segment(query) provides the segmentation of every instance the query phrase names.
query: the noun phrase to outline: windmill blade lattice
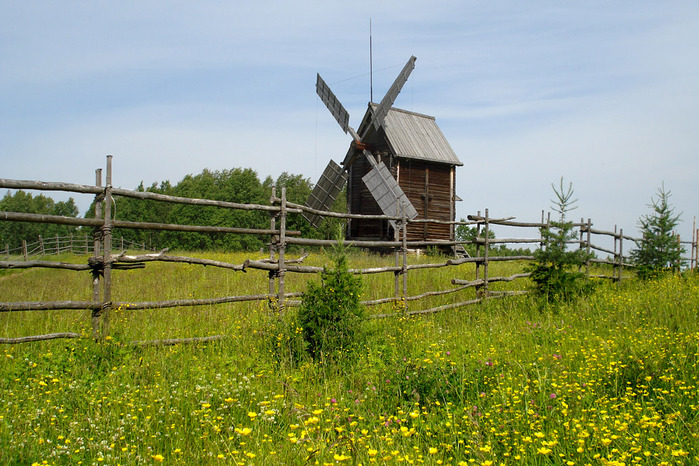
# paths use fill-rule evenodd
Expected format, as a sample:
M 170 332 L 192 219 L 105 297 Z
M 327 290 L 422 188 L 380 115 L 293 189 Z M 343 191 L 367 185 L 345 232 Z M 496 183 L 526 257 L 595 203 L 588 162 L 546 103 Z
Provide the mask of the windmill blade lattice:
M 386 116 L 395 101 L 415 66 L 416 57 L 412 56 L 410 58 L 374 112 L 373 123 L 376 130 L 378 130 L 383 124 Z
M 319 74 L 317 74 L 316 92 L 341 127 L 346 134 L 350 128 L 349 125 L 349 114 Z
M 365 149 L 366 146 L 359 135 L 349 124 L 349 114 L 318 73 L 316 84 L 316 92 L 345 133 L 351 133 L 355 150 L 349 151 L 341 167 L 331 160 L 305 204 L 307 206 L 317 210 L 329 210 L 348 179 L 347 171 L 355 158 L 355 154 L 361 150 L 373 169 L 362 179 L 379 206 L 384 215 L 391 216 L 401 215 L 404 209 L 406 217 L 413 219 L 418 215 L 416 210 L 388 169 L 383 163 L 377 163 L 372 154 Z M 416 58 L 412 55 L 371 117 L 376 130 L 383 126 L 387 114 L 415 66 Z M 312 225 L 317 227 L 321 220 L 320 216 L 304 212 L 304 216 Z M 395 229 L 396 221 L 390 221 Z
M 334 202 L 347 181 L 348 175 L 342 167 L 332 160 L 330 161 L 311 193 L 305 205 L 313 209 L 327 211 L 331 209 Z M 313 226 L 317 228 L 322 220 L 322 216 L 308 212 L 303 212 L 303 217 Z
M 404 209 L 406 218 L 413 219 L 418 216 L 418 213 L 383 162 L 380 162 L 367 174 L 362 179 L 384 214 L 388 216 L 402 216 Z M 395 230 L 397 227 L 395 220 L 388 220 Z

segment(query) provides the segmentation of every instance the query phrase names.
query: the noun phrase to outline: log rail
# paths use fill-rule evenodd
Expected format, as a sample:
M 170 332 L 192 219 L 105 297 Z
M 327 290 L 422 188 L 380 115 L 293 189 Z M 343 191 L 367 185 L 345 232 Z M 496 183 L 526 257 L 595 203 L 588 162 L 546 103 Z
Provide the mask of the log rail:
M 281 187 L 281 198 L 273 190 L 269 205 L 244 204 L 206 199 L 187 198 L 148 192 L 126 190 L 112 187 L 112 156 L 107 156 L 106 185 L 102 186 L 101 169 L 97 169 L 95 185 L 83 185 L 71 183 L 0 179 L 0 188 L 74 192 L 94 195 L 96 201 L 96 218 L 80 218 L 0 211 L 0 221 L 49 223 L 78 226 L 96 229 L 93 252 L 87 264 L 40 260 L 25 260 L 10 260 L 9 247 L 0 263 L 0 269 L 52 268 L 81 272 L 90 271 L 93 288 L 93 300 L 86 301 L 0 302 L 0 313 L 30 311 L 67 310 L 92 310 L 92 339 L 100 341 L 109 335 L 109 313 L 111 309 L 136 310 L 224 304 L 251 301 L 268 301 L 278 313 L 286 307 L 300 305 L 301 292 L 286 292 L 284 278 L 287 273 L 318 274 L 323 268 L 303 265 L 304 256 L 298 259 L 285 258 L 287 246 L 327 247 L 335 245 L 336 241 L 302 238 L 300 232 L 286 229 L 286 216 L 290 213 L 308 213 L 351 221 L 355 219 L 391 219 L 399 226 L 393 241 L 351 241 L 351 247 L 393 249 L 395 258 L 393 266 L 349 270 L 355 274 L 391 274 L 396 278 L 394 295 L 362 302 L 366 307 L 394 303 L 399 305 L 399 312 L 370 315 L 370 318 L 425 315 L 476 304 L 483 300 L 523 294 L 527 291 L 496 291 L 488 289 L 491 284 L 526 280 L 530 274 L 522 273 L 504 277 L 489 276 L 488 264 L 500 261 L 533 261 L 534 255 L 496 256 L 493 246 L 508 244 L 527 244 L 543 246 L 542 236 L 523 238 L 490 238 L 489 230 L 495 226 L 541 230 L 550 227 L 551 221 L 542 214 L 540 222 L 521 222 L 511 218 L 489 218 L 488 212 L 471 215 L 463 222 L 447 222 L 427 219 L 409 220 L 404 216 L 362 215 L 320 211 L 286 201 L 285 189 Z M 111 276 L 112 269 L 141 269 L 149 262 L 165 262 L 209 266 L 244 273 L 252 269 L 267 271 L 269 278 L 269 293 L 252 295 L 226 296 L 201 299 L 176 299 L 164 301 L 113 302 Z M 112 230 L 123 228 L 269 236 L 270 258 L 261 260 L 247 260 L 240 264 L 168 254 L 168 250 L 134 255 L 112 252 Z M 136 199 L 229 209 L 265 211 L 270 214 L 270 228 L 243 228 L 202 225 L 188 225 L 125 221 L 112 218 L 111 206 L 114 195 Z M 591 258 L 586 266 L 587 277 L 622 281 L 623 270 L 633 266 L 623 253 L 624 241 L 638 242 L 635 238 L 623 234 L 623 230 L 606 231 L 593 228 L 591 220 L 582 220 L 574 225 L 580 232 L 579 240 L 570 241 L 572 246 L 609 255 L 606 259 Z M 408 294 L 407 275 L 425 269 L 453 267 L 457 274 L 463 264 L 475 264 L 476 276 L 472 281 L 454 277 L 450 284 L 455 287 L 413 295 Z M 475 226 L 477 234 L 475 239 L 468 241 L 406 241 L 407 224 L 417 222 Z M 458 257 L 430 263 L 408 263 L 408 250 L 432 247 L 455 247 L 470 244 L 475 245 L 476 257 Z M 14 344 L 64 338 L 83 338 L 87 336 L 69 332 L 0 339 L 0 344 Z M 156 346 L 214 341 L 225 338 L 221 335 L 207 337 L 131 342 L 138 346 Z M 431 297 L 454 295 L 452 302 L 427 309 L 410 309 L 409 305 Z M 590 274 L 589 263 L 612 265 L 612 276 Z M 613 249 L 601 247 L 591 241 L 592 236 L 613 238 Z M 699 233 L 698 229 L 692 241 L 692 256 L 689 267 L 696 268 Z M 471 287 L 476 289 L 476 299 L 465 299 L 457 297 Z M 59 241 L 56 237 L 56 251 L 60 250 Z

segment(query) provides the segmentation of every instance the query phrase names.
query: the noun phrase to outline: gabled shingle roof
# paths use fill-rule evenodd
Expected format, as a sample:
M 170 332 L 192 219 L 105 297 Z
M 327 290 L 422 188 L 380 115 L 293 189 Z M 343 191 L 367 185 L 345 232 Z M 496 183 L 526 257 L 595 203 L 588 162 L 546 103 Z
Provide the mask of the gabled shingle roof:
M 430 116 L 391 107 L 384 121 L 384 127 L 387 141 L 394 155 L 400 158 L 414 159 L 460 166 L 464 165 L 460 161 L 436 123 L 435 118 Z M 368 123 L 370 111 L 368 111 L 362 124 Z M 377 104 L 371 104 L 374 108 Z

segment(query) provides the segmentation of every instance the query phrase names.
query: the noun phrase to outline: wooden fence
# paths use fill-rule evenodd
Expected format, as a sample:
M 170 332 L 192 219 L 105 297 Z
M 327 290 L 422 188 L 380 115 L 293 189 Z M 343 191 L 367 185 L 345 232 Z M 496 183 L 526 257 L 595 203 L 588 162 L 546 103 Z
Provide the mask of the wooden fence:
M 488 213 L 468 216 L 468 222 L 448 222 L 432 220 L 409 220 L 403 216 L 357 215 L 320 211 L 286 201 L 284 187 L 278 197 L 273 187 L 270 205 L 241 204 L 230 202 L 169 196 L 155 193 L 120 189 L 112 187 L 112 157 L 108 155 L 106 166 L 106 184 L 102 186 L 102 169 L 97 169 L 95 185 L 0 179 L 0 188 L 62 191 L 95 195 L 95 218 L 90 219 L 12 212 L 0 212 L 0 220 L 62 224 L 93 228 L 92 255 L 85 264 L 78 264 L 38 260 L 0 261 L 0 268 L 10 269 L 42 267 L 91 272 L 92 301 L 62 301 L 0 302 L 0 312 L 60 310 L 91 310 L 92 337 L 97 341 L 109 335 L 110 310 L 118 308 L 133 310 L 209 305 L 251 301 L 270 301 L 279 312 L 286 306 L 299 305 L 302 292 L 287 292 L 285 276 L 289 273 L 318 274 L 323 268 L 303 265 L 303 259 L 287 260 L 286 251 L 291 244 L 305 247 L 334 245 L 336 241 L 302 238 L 299 231 L 289 231 L 286 226 L 288 214 L 305 212 L 350 220 L 363 218 L 396 220 L 398 227 L 393 241 L 352 241 L 352 247 L 394 250 L 393 266 L 350 270 L 356 274 L 393 274 L 394 295 L 363 302 L 368 306 L 400 302 L 401 311 L 390 314 L 373 314 L 372 318 L 426 314 L 467 306 L 489 298 L 526 293 L 526 291 L 492 291 L 488 285 L 499 282 L 511 282 L 524 279 L 530 274 L 522 273 L 504 277 L 490 276 L 489 267 L 492 262 L 533 260 L 533 255 L 494 256 L 492 247 L 504 244 L 531 245 L 538 247 L 543 244 L 541 236 L 530 238 L 491 238 L 489 233 L 493 226 L 533 229 L 538 232 L 550 226 L 550 218 L 541 217 L 541 221 L 528 223 L 505 219 L 490 218 Z M 193 264 L 217 267 L 233 271 L 256 269 L 268 271 L 268 293 L 261 294 L 161 301 L 117 302 L 112 300 L 112 270 L 141 268 L 153 261 Z M 114 255 L 113 231 L 121 228 L 257 235 L 269 237 L 269 258 L 264 260 L 247 260 L 240 265 L 207 259 L 172 255 L 164 251 L 132 255 L 122 252 Z M 113 196 L 119 196 L 198 206 L 264 211 L 270 214 L 270 228 L 258 229 L 123 221 L 112 217 Z M 573 241 L 574 246 L 606 254 L 608 259 L 591 259 L 586 266 L 587 276 L 621 281 L 624 277 L 624 269 L 631 266 L 624 253 L 632 248 L 627 245 L 638 240 L 623 234 L 623 230 L 606 231 L 595 229 L 590 219 L 574 224 L 579 230 L 579 240 Z M 467 263 L 475 263 L 475 279 L 452 278 L 450 289 L 409 295 L 407 275 L 427 269 L 457 266 Z M 426 222 L 474 225 L 478 233 L 476 241 L 406 241 L 407 224 L 414 222 Z M 475 243 L 476 257 L 455 257 L 432 263 L 409 263 L 408 250 L 435 247 L 452 247 Z M 79 338 L 76 333 L 55 333 L 15 338 L 0 338 L 0 343 L 17 343 L 58 338 Z M 432 308 L 414 309 L 422 299 L 442 295 L 454 295 L 451 303 Z M 612 275 L 590 275 L 591 262 L 612 265 Z M 145 342 L 137 344 L 169 344 L 216 339 L 224 336 Z M 697 233 L 692 241 L 690 267 L 697 267 Z M 612 237 L 613 248 L 604 248 L 594 243 L 595 238 Z M 475 287 L 475 299 L 459 299 L 459 293 Z
M 64 254 L 89 255 L 94 253 L 94 243 L 92 235 L 72 235 L 60 236 L 43 237 L 39 235 L 37 241 L 29 242 L 23 239 L 21 247 L 10 248 L 9 244 L 5 244 L 5 249 L 0 251 L 0 257 L 6 261 L 22 260 L 26 261 L 30 258 Z M 115 239 L 114 243 L 122 250 L 130 249 L 131 250 L 146 251 L 153 250 L 144 244 L 125 239 L 123 236 Z

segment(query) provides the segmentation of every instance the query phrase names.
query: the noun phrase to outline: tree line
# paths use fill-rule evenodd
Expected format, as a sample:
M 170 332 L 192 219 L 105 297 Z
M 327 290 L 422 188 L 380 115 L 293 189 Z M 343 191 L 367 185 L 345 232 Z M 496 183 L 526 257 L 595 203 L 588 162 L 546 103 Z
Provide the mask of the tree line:
M 196 175 L 187 175 L 175 185 L 165 181 L 146 187 L 141 183 L 135 190 L 174 196 L 206 199 L 249 204 L 270 205 L 271 188 L 275 185 L 280 196 L 282 186 L 286 188 L 286 194 L 288 202 L 305 203 L 313 187 L 309 178 L 284 172 L 275 179 L 268 177 L 262 182 L 255 171 L 251 169 L 236 168 L 216 171 L 206 169 Z M 121 197 L 116 196 L 113 211 L 114 218 L 129 221 L 266 229 L 270 228 L 270 214 L 263 211 L 234 210 L 214 207 L 203 207 Z M 125 239 L 158 248 L 168 248 L 172 250 L 187 250 L 254 251 L 266 246 L 270 239 L 254 235 L 212 234 L 208 233 L 120 229 L 119 232 Z M 331 236 L 334 226 L 339 220 L 327 219 L 318 229 L 312 228 L 299 214 L 291 213 L 287 219 L 287 230 L 300 230 L 305 237 L 324 238 Z M 87 212 L 85 217 L 94 217 L 94 202 Z M 344 210 L 344 197 L 334 208 Z
M 0 201 L 0 211 L 26 212 L 45 215 L 57 215 L 71 217 L 78 217 L 79 211 L 72 197 L 64 201 L 55 202 L 52 198 L 40 194 L 35 196 L 21 189 L 13 193 L 8 191 Z M 39 236 L 46 238 L 58 236 L 65 236 L 78 233 L 77 227 L 73 226 L 38 223 L 10 222 L 0 222 L 0 248 L 6 248 L 15 249 L 21 247 L 23 240 L 36 241 Z
M 146 187 L 142 181 L 136 190 L 174 196 L 253 204 L 269 205 L 272 186 L 276 186 L 280 195 L 281 187 L 285 187 L 288 202 L 303 204 L 314 187 L 309 178 L 284 172 L 275 179 L 269 176 L 262 181 L 253 169 L 234 168 L 214 171 L 206 169 L 196 175 L 187 175 L 175 185 L 166 180 Z M 113 211 L 114 219 L 143 222 L 202 225 L 263 229 L 270 228 L 269 212 L 251 211 L 185 205 L 115 196 Z M 653 277 L 661 270 L 679 270 L 684 250 L 673 232 L 681 218 L 669 203 L 670 192 L 663 185 L 650 205 L 652 213 L 641 217 L 638 222 L 643 235 L 638 248 L 631 252 L 631 257 L 639 267 L 639 275 L 645 278 Z M 127 240 L 144 244 L 150 247 L 192 251 L 201 250 L 244 251 L 260 250 L 270 239 L 253 235 L 210 234 L 206 233 L 119 229 L 119 233 Z M 35 196 L 21 189 L 13 193 L 8 191 L 0 201 L 0 211 L 8 211 L 77 217 L 79 212 L 73 198 L 58 202 L 42 194 Z M 0 247 L 19 248 L 24 240 L 89 233 L 74 226 L 18 222 L 0 222 Z M 299 214 L 291 213 L 287 218 L 287 230 L 299 230 L 302 236 L 308 238 L 331 239 L 344 224 L 344 219 L 325 218 L 319 228 L 314 228 Z M 459 225 L 456 229 L 457 241 L 474 241 L 479 232 L 475 226 Z M 490 250 L 493 255 L 506 255 L 530 253 L 529 249 L 511 249 L 503 245 Z M 561 207 L 563 188 L 563 183 L 559 189 L 554 188 L 563 225 L 566 203 Z M 340 194 L 332 209 L 337 212 L 346 212 L 346 195 Z M 94 201 L 85 214 L 85 218 L 94 218 L 95 206 Z M 474 243 L 465 247 L 472 256 L 477 252 Z M 563 237 L 571 233 L 564 228 Z M 490 239 L 496 236 L 490 231 Z M 572 196 L 572 185 L 568 190 Z
M 284 172 L 275 179 L 268 177 L 261 181 L 256 172 L 251 169 L 236 168 L 217 171 L 206 169 L 195 175 L 189 174 L 176 184 L 166 180 L 146 187 L 142 181 L 136 190 L 175 196 L 208 199 L 240 203 L 270 205 L 271 187 L 277 186 L 277 194 L 281 195 L 281 187 L 285 187 L 288 202 L 305 203 L 313 187 L 309 178 Z M 267 229 L 271 226 L 269 213 L 261 211 L 248 211 L 184 205 L 115 196 L 112 212 L 115 219 L 131 221 Z M 250 235 L 210 234 L 206 233 L 119 229 L 119 235 L 125 239 L 157 248 L 168 248 L 172 250 L 199 250 L 246 251 L 259 250 L 269 242 L 269 238 Z M 63 202 L 57 202 L 42 194 L 35 196 L 22 190 L 12 192 L 8 191 L 0 202 L 0 210 L 77 217 L 79 213 L 73 198 Z M 0 247 L 19 248 L 24 240 L 34 240 L 39 237 L 61 236 L 90 233 L 80 228 L 68 226 L 37 223 L 13 222 L 0 222 Z M 332 237 L 342 219 L 325 219 L 319 228 L 312 228 L 299 214 L 291 213 L 287 218 L 287 230 L 300 230 L 304 237 L 325 239 Z M 345 211 L 345 197 L 341 195 L 333 209 L 339 212 Z M 94 218 L 95 206 L 94 201 L 85 214 L 84 218 Z

